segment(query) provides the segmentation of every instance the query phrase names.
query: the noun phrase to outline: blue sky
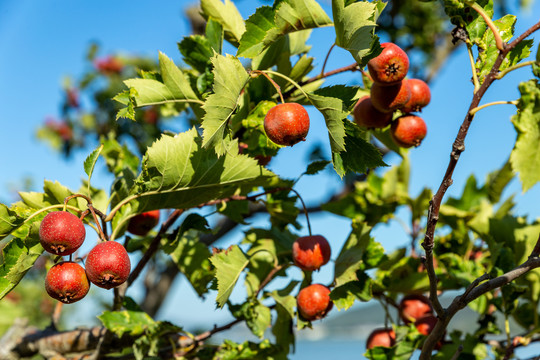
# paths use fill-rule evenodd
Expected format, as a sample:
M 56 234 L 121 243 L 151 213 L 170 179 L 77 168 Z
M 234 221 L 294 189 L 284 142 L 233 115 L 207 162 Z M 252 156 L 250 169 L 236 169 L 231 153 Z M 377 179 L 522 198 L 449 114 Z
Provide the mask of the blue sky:
M 76 2 L 64 0 L 39 1 L 23 0 L 0 0 L 0 106 L 0 151 L 0 199 L 9 202 L 16 199 L 8 189 L 17 186 L 24 177 L 31 177 L 38 191 L 44 179 L 57 180 L 72 188 L 77 188 L 84 175 L 82 163 L 88 153 L 79 151 L 67 161 L 34 137 L 35 131 L 47 116 L 57 116 L 62 96 L 61 83 L 64 76 L 76 77 L 84 71 L 84 57 L 90 41 L 99 41 L 102 55 L 115 51 L 157 57 L 158 51 L 162 51 L 179 63 L 180 59 L 176 44 L 189 33 L 189 27 L 183 15 L 183 9 L 194 2 L 164 0 L 152 3 L 145 1 L 108 1 Z M 410 152 L 412 167 L 410 188 L 413 195 L 426 186 L 434 189 L 438 187 L 448 163 L 451 146 L 471 99 L 470 64 L 462 47 L 449 61 L 431 85 L 432 103 L 421 113 L 428 126 L 428 134 L 422 145 Z M 511 106 L 502 105 L 479 112 L 467 137 L 466 147 L 454 175 L 454 183 L 448 194 L 458 195 L 467 177 L 473 172 L 481 183 L 488 172 L 500 168 L 513 146 L 516 134 L 509 120 L 515 109 Z M 181 281 L 167 303 L 163 316 L 175 321 L 216 321 L 228 315 L 215 313 L 212 295 L 201 305 L 185 281 Z M 306 153 L 314 142 L 320 142 L 325 149 L 329 148 L 322 115 L 310 109 L 312 126 L 306 142 L 284 150 L 270 165 L 271 169 L 287 177 L 297 176 L 303 170 Z M 335 250 L 333 258 L 349 232 L 348 221 L 333 216 L 317 214 L 311 217 L 313 231 L 327 236 Z M 305 178 L 298 184 L 298 189 L 308 203 L 312 204 L 325 199 L 330 190 L 339 188 L 339 178 L 334 174 L 319 177 Z M 518 98 L 517 82 L 533 77 L 528 68 L 509 75 L 491 88 L 483 102 Z M 535 218 L 539 216 L 540 191 L 538 186 L 522 195 L 519 183 L 514 181 L 505 194 L 517 193 L 517 212 Z M 318 68 L 334 39 L 333 28 L 315 30 L 309 43 L 313 45 Z M 388 250 L 404 242 L 408 236 L 393 222 L 376 230 L 376 237 Z M 530 10 L 519 15 L 515 33 L 520 33 L 539 19 L 540 5 L 537 1 Z M 353 63 L 351 54 L 336 48 L 330 57 L 327 70 Z M 245 0 L 236 2 L 244 18 L 248 17 L 261 2 Z M 344 81 L 359 83 L 358 75 L 346 74 L 330 79 L 329 83 Z M 317 282 L 330 282 L 333 272 L 330 267 L 317 274 Z M 191 309 L 175 319 L 178 303 Z M 110 179 L 96 179 L 99 185 L 107 186 Z M 331 15 L 329 1 L 324 1 L 324 9 Z M 238 241 L 237 231 L 226 242 Z M 397 163 L 398 158 L 387 159 L 392 164 Z

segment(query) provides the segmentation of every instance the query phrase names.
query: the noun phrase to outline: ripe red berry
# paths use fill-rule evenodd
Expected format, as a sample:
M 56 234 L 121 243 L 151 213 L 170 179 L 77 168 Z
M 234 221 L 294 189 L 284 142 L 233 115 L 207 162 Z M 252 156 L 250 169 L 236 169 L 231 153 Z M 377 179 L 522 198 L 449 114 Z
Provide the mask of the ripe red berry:
M 378 110 L 382 112 L 392 112 L 403 107 L 409 100 L 411 96 L 411 91 L 406 81 L 401 81 L 394 85 L 384 86 L 378 83 L 373 83 L 371 90 L 371 101 L 373 106 Z
M 293 244 L 293 258 L 295 265 L 299 267 L 303 270 L 309 271 L 318 270 L 321 266 L 327 264 L 331 255 L 331 248 L 326 238 L 320 235 L 299 237 Z
M 96 245 L 87 255 L 86 264 L 86 273 L 90 281 L 96 285 L 103 288 L 108 289 L 119 286 L 127 280 L 129 276 L 131 268 L 130 260 L 126 249 L 120 244 L 114 241 L 106 241 Z
M 383 128 L 390 124 L 392 117 L 392 113 L 386 112 L 381 112 L 374 107 L 371 100 L 370 96 L 366 95 L 358 100 L 353 112 L 355 121 L 358 125 L 363 127 L 370 128 Z
M 48 294 L 53 298 L 67 304 L 75 302 L 85 297 L 89 290 L 90 284 L 86 274 L 84 268 L 75 262 L 68 261 L 55 264 L 47 273 L 45 281 L 45 288 Z
M 405 80 L 411 92 L 411 96 L 409 100 L 401 109 L 404 113 L 415 112 L 421 111 L 421 109 L 429 104 L 431 97 L 430 89 L 428 85 L 423 80 L 413 78 Z
M 366 345 L 366 349 L 370 349 L 377 346 L 390 347 L 395 344 L 396 336 L 394 330 L 390 328 L 380 328 L 372 331 L 367 340 Z
M 406 324 L 413 322 L 415 322 L 419 319 L 425 316 L 433 313 L 432 306 L 430 300 L 426 297 L 422 295 L 418 294 L 410 294 L 403 297 L 400 303 L 399 308 L 399 312 L 400 316 Z
M 291 146 L 301 141 L 304 141 L 308 133 L 310 125 L 309 115 L 303 106 L 297 103 L 283 103 L 275 106 L 269 110 L 264 119 L 264 127 L 266 134 L 270 140 L 279 145 Z
M 139 214 L 130 219 L 128 224 L 128 228 L 127 228 L 129 232 L 135 235 L 144 236 L 153 228 L 159 223 L 160 214 L 160 210 L 154 210 Z
M 41 244 L 45 250 L 53 254 L 64 256 L 74 253 L 83 243 L 85 239 L 85 228 L 83 222 L 74 214 L 64 211 L 55 211 L 47 214 L 41 222 L 39 230 L 39 235 Z
M 407 55 L 400 47 L 393 43 L 381 43 L 382 52 L 376 57 L 367 62 L 369 72 L 374 82 L 388 85 L 396 83 L 404 79 L 407 74 L 409 67 L 409 60 Z
M 416 320 L 414 324 L 417 329 L 422 335 L 426 335 L 426 336 L 430 334 L 434 328 L 438 320 L 436 316 L 432 314 L 428 314 L 428 315 L 422 317 Z
M 122 71 L 124 66 L 122 62 L 118 58 L 111 56 L 106 57 L 97 59 L 93 62 L 96 69 L 105 74 L 118 74 Z
M 417 116 L 408 114 L 400 117 L 394 121 L 392 123 L 390 130 L 391 135 L 396 144 L 402 147 L 408 148 L 414 146 L 419 146 L 422 141 L 425 137 L 427 133 L 427 127 L 423 119 Z
M 333 305 L 330 299 L 330 291 L 326 286 L 319 284 L 312 284 L 302 289 L 297 296 L 297 307 L 300 314 L 304 319 L 310 321 L 324 318 L 331 309 Z

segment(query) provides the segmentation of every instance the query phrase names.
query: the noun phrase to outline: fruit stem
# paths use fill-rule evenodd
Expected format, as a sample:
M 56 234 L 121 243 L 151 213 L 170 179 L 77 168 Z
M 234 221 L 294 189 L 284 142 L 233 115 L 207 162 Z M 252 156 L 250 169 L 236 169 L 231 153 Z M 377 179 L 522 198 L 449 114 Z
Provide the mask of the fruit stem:
M 66 208 L 75 212 L 79 213 L 83 212 L 81 210 L 73 206 L 71 206 L 63 204 L 59 204 L 55 205 L 52 205 L 41 209 L 37 211 L 24 220 L 23 224 L 27 223 L 30 220 L 41 213 L 44 212 L 54 209 L 61 208 Z
M 251 71 L 252 74 L 261 75 L 262 75 L 269 80 L 276 90 L 279 95 L 281 102 L 281 103 L 285 103 L 281 90 L 280 86 L 266 73 L 260 70 L 255 70 Z
M 499 30 L 492 20 L 480 5 L 475 2 L 468 2 L 468 5 L 474 10 L 483 18 L 487 25 L 493 33 L 496 44 L 497 49 L 501 51 L 505 51 L 504 50 L 505 45 L 500 35 Z
M 87 205 L 92 215 L 98 231 L 100 237 L 103 241 L 107 241 L 109 240 L 105 233 L 104 232 L 100 224 L 100 222 L 96 214 L 96 212 L 92 204 L 89 202 Z
M 516 65 L 505 69 L 501 71 L 498 75 L 495 76 L 495 79 L 499 80 L 501 79 L 510 72 L 520 68 L 525 67 L 531 65 L 538 64 L 536 65 L 540 66 L 540 62 L 534 61 L 530 60 L 532 61 L 527 61 Z
M 294 192 L 298 197 L 301 202 L 306 218 L 309 236 L 312 236 L 312 231 L 309 218 L 308 211 L 306 206 L 301 196 L 295 189 L 291 188 L 290 187 L 290 191 Z
M 323 63 L 323 65 L 321 71 L 319 75 L 320 77 L 324 76 L 324 71 L 329 58 L 330 54 L 336 45 L 335 41 L 330 48 L 327 54 Z
M 282 74 L 281 73 L 270 70 L 265 70 L 264 73 L 272 74 L 283 78 L 288 81 L 300 90 L 307 99 L 314 105 L 311 100 L 307 94 L 298 83 L 293 80 L 287 76 Z
M 519 101 L 518 100 L 515 100 L 511 101 L 497 101 L 489 103 L 483 104 L 485 105 L 478 106 L 469 111 L 469 112 L 471 116 L 475 115 L 478 111 L 493 105 L 508 104 L 517 105 Z
M 472 45 L 468 43 L 467 44 L 467 48 L 470 62 L 472 71 L 472 76 L 474 87 L 474 93 L 476 93 L 480 87 L 478 76 L 475 65 L 474 57 L 472 51 Z

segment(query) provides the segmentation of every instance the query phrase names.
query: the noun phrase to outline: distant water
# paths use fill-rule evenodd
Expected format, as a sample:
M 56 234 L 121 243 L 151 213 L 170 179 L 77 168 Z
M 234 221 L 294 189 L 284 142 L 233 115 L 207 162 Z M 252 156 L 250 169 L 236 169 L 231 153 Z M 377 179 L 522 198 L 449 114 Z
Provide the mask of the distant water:
M 321 340 L 319 341 L 297 341 L 295 354 L 290 354 L 290 360 L 318 360 L 316 359 L 335 360 L 364 359 L 363 353 L 365 352 L 365 341 L 357 341 Z

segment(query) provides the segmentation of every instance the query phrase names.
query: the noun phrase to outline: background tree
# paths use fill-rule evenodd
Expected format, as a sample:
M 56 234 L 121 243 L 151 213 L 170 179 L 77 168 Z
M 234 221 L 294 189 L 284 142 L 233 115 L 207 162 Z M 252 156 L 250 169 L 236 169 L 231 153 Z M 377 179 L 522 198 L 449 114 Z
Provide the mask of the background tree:
M 114 304 L 99 317 L 103 325 L 92 329 L 56 330 L 61 305 L 57 305 L 51 326 L 30 336 L 23 325 L 14 326 L 2 339 L 6 356 L 17 357 L 58 353 L 68 356 L 148 356 L 202 358 L 284 358 L 294 343 L 293 325 L 300 329 L 310 325 L 310 316 L 296 306 L 295 295 L 316 281 L 317 274 L 305 269 L 302 279 L 291 278 L 287 269 L 294 265 L 293 242 L 307 231 L 298 223 L 303 203 L 295 185 L 301 176 L 315 176 L 330 166 L 344 179 L 343 188 L 327 202 L 305 208 L 307 213 L 326 211 L 351 219 L 351 232 L 341 249 L 333 249 L 335 274 L 329 297 L 337 309 L 348 309 L 356 301 L 380 300 L 395 333 L 392 347 L 370 349 L 365 355 L 371 358 L 408 358 L 418 348 L 427 359 L 437 347 L 436 357 L 466 356 L 485 359 L 488 352 L 508 359 L 516 348 L 537 340 L 538 281 L 531 270 L 539 266 L 538 223 L 512 213 L 513 199 L 501 195 L 517 172 L 525 191 L 538 181 L 536 154 L 538 124 L 537 79 L 520 84 L 521 99 L 501 102 L 513 105 L 519 110 L 513 120 L 518 136 L 509 160 L 482 184 L 470 176 L 461 197 L 443 200 L 464 147 L 465 138 L 487 88 L 513 70 L 528 65 L 538 76 L 537 59 L 527 61 L 533 41 L 526 39 L 540 27 L 538 23 L 523 34 L 512 34 L 515 16 L 499 14 L 494 22 L 493 3 L 449 1 L 384 6 L 383 2 L 332 1 L 331 16 L 314 1 L 283 1 L 261 8 L 244 22 L 233 3 L 216 0 L 202 0 L 204 32 L 184 38 L 178 45 L 184 63 L 180 68 L 161 52 L 157 61 L 122 56 L 96 57 L 97 47 L 90 48 L 88 59 L 95 67 L 74 84 L 67 84 L 61 121 L 48 121 L 39 134 L 65 153 L 97 141 L 99 145 L 83 164 L 88 178 L 77 192 L 47 180 L 42 193 L 20 192 L 21 202 L 0 207 L 0 228 L 4 244 L 0 294 L 13 297 L 19 287 L 14 288 L 43 252 L 38 235 L 39 223 L 48 211 L 63 209 L 78 214 L 106 240 L 119 240 L 137 258 L 127 282 L 114 290 Z M 359 98 L 369 93 L 373 83 L 364 66 L 381 51 L 374 25 L 380 19 L 382 32 L 412 55 L 409 75 L 431 79 L 460 40 L 471 54 L 473 97 L 451 152 L 448 167 L 439 189 L 425 189 L 416 197 L 407 193 L 410 168 L 406 150 L 392 142 L 390 126 L 379 130 L 361 128 L 348 118 Z M 299 171 L 296 179 L 284 179 L 264 167 L 282 148 L 267 139 L 263 126 L 266 113 L 282 100 L 316 108 L 325 117 L 331 154 L 315 149 L 305 171 Z M 176 325 L 152 319 L 180 271 L 200 296 L 217 289 L 217 305 L 229 309 L 236 320 L 205 332 L 190 334 Z M 352 65 L 337 69 L 316 69 L 306 42 L 312 31 L 334 25 L 337 45 L 352 53 Z M 410 211 L 410 241 L 390 254 L 370 234 L 373 227 L 389 220 L 403 206 Z M 259 212 L 268 212 L 270 224 L 247 231 L 241 244 L 225 249 L 208 248 L 231 230 Z M 169 209 L 158 230 L 133 236 L 124 234 L 134 216 L 159 209 Z M 397 319 L 390 309 L 403 309 L 404 294 L 429 293 L 429 308 L 422 317 Z M 244 321 L 260 342 L 209 344 L 206 339 Z M 456 312 L 468 305 L 480 314 L 478 328 L 444 333 Z M 115 179 L 109 190 L 91 187 L 94 166 L 101 157 Z M 325 86 L 322 81 L 338 73 L 362 71 L 363 86 L 341 85 Z M 125 292 L 144 273 L 145 298 L 137 305 Z M 243 303 L 233 304 L 228 298 L 243 273 L 247 295 Z M 387 154 L 397 154 L 404 160 L 385 171 L 373 171 Z M 448 290 L 462 291 L 450 306 L 443 308 L 437 297 Z M 212 225 L 194 209 L 211 208 L 222 216 Z M 272 291 L 266 287 L 276 277 L 288 278 L 288 286 Z M 516 320 L 520 330 L 500 329 L 497 318 Z M 82 92 L 93 99 L 91 109 L 82 109 L 77 94 Z M 164 131 L 166 123 L 181 123 L 185 132 Z M 496 342 L 487 335 L 506 332 L 506 338 Z M 49 257 L 45 262 L 48 269 L 59 258 Z M 271 327 L 274 338 L 265 339 L 266 328 Z M 419 256 L 421 235 L 426 258 Z M 232 46 L 232 53 L 245 61 L 223 52 Z M 402 112 L 393 113 L 395 125 Z

